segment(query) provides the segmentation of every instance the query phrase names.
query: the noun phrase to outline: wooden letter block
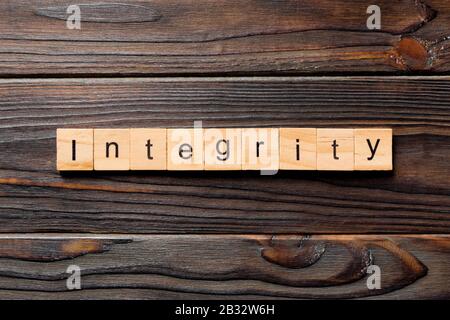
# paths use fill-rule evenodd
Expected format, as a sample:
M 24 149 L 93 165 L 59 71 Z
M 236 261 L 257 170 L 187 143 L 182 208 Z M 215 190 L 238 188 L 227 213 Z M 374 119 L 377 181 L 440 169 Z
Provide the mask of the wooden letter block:
M 129 170 L 130 166 L 129 158 L 130 156 L 130 129 L 94 129 L 94 169 L 99 171 L 102 170 L 111 170 L 120 171 Z
M 242 170 L 279 170 L 279 128 L 249 128 L 247 129 L 242 129 Z
M 204 170 L 241 170 L 241 136 L 242 130 L 230 128 L 228 129 L 205 129 L 204 132 L 205 166 Z
M 392 170 L 392 129 L 354 129 L 355 157 L 355 170 Z
M 57 171 L 86 171 L 93 170 L 93 129 L 57 129 Z
M 345 171 L 350 171 L 354 170 L 354 138 L 353 129 L 317 129 L 317 169 L 320 170 Z
M 130 129 L 130 170 L 167 170 L 167 159 L 166 136 L 166 128 L 153 128 L 149 129 Z
M 203 170 L 204 166 L 204 156 L 203 133 L 203 129 L 199 128 L 192 129 L 167 129 L 167 170 Z
M 287 170 L 317 170 L 317 156 L 316 152 L 317 136 L 317 130 L 314 128 L 280 128 L 280 169 Z

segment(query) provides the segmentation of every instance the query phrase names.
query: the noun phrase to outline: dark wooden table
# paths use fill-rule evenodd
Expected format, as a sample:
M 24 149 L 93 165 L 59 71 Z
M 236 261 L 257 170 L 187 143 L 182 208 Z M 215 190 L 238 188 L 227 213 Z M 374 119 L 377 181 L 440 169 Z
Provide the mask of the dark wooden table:
M 139 1 L 83 1 L 80 31 L 66 28 L 66 4 L 49 0 L 3 0 L 0 7 L 0 298 L 28 299 L 145 298 L 171 299 L 180 298 L 387 298 L 450 298 L 450 76 L 450 3 L 446 0 L 381 0 L 382 31 L 368 31 L 366 25 L 368 1 L 358 0 L 207 1 L 167 0 Z M 204 127 L 392 127 L 394 131 L 394 172 L 282 172 L 271 177 L 249 172 L 216 173 L 212 172 L 103 172 L 60 174 L 55 170 L 55 128 L 72 127 L 189 127 L 201 119 Z M 367 270 L 374 263 L 382 270 L 382 289 L 370 290 L 366 287 Z M 82 290 L 67 290 L 68 265 L 79 265 L 82 273 Z

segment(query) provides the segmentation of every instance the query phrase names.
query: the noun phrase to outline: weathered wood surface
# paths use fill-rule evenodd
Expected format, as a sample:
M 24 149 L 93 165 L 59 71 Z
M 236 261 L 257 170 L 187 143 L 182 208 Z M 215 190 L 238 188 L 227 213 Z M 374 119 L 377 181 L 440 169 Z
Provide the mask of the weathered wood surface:
M 227 299 L 250 298 L 400 298 L 409 299 L 450 298 L 450 293 L 447 286 L 450 281 L 450 235 L 392 236 L 317 236 L 305 237 L 292 235 L 284 236 L 256 235 L 169 235 L 73 236 L 61 234 L 57 236 L 32 236 L 2 235 L 0 239 L 0 298 L 60 299 L 103 298 Z M 81 290 L 71 291 L 66 288 L 67 269 L 70 264 L 81 267 Z M 381 290 L 371 290 L 367 288 L 367 269 L 374 264 L 381 269 Z
M 382 15 L 382 31 L 370 31 L 366 29 L 367 7 L 376 3 L 366 0 L 245 0 L 151 0 L 80 0 L 81 31 L 66 28 L 68 2 L 52 0 L 1 0 L 0 5 L 0 195 L 0 298 L 24 299 L 137 298 L 181 299 L 298 298 L 450 299 L 450 106 L 450 77 L 423 76 L 450 72 L 450 2 L 446 0 L 378 0 Z M 60 127 L 188 127 L 200 119 L 205 127 L 392 127 L 394 131 L 394 172 L 386 173 L 282 172 L 274 176 L 261 176 L 256 173 L 173 172 L 83 173 L 60 175 L 55 169 L 55 130 Z M 93 78 L 100 75 L 310 75 L 372 74 L 418 74 L 422 77 L 289 77 L 243 78 Z M 367 290 L 366 270 L 372 263 L 382 267 L 382 290 Z M 82 290 L 66 290 L 67 266 L 74 264 L 82 268 Z M 43 79 L 55 75 L 60 79 Z
M 1 80 L 0 85 L 0 232 L 206 233 L 449 233 L 450 226 L 450 77 L 416 78 L 290 78 L 239 78 L 105 79 Z M 263 127 L 267 126 L 308 127 L 394 127 L 394 171 L 390 173 L 375 173 L 281 172 L 274 176 L 261 176 L 256 173 L 219 173 L 207 172 L 79 173 L 61 176 L 55 169 L 55 132 L 57 127 L 165 127 L 192 126 L 194 120 L 202 120 L 205 127 Z
M 381 31 L 371 31 L 366 28 L 367 8 L 374 2 L 366 0 L 284 0 L 280 1 L 200 0 L 167 0 L 137 1 L 123 0 L 81 1 L 81 30 L 69 30 L 66 25 L 68 3 L 49 0 L 2 0 L 0 4 L 0 73 L 4 75 L 79 74 L 195 74 L 232 73 L 236 74 L 341 72 L 345 71 L 362 72 L 449 71 L 450 2 L 446 0 L 380 0 L 375 3 L 381 7 L 382 27 Z

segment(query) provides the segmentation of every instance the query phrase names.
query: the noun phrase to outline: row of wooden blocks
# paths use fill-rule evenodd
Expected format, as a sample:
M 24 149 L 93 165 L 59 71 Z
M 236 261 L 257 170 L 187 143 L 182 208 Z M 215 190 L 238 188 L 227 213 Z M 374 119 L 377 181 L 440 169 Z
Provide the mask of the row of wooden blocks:
M 200 128 L 184 129 L 147 128 L 143 129 L 57 129 L 57 170 L 62 171 L 99 170 L 279 170 L 342 170 L 346 171 L 359 170 L 392 170 L 392 129 L 381 128 L 361 129 L 274 128 L 237 128 L 205 129 Z

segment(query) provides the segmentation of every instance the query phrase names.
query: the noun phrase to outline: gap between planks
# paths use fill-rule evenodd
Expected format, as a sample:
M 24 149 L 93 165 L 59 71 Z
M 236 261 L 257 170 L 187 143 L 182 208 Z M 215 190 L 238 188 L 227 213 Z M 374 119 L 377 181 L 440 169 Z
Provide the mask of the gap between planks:
M 269 233 L 261 233 L 253 234 L 249 233 L 237 234 L 220 233 L 186 234 L 170 234 L 148 233 L 144 234 L 130 233 L 74 233 L 31 233 L 0 233 L 0 239 L 53 239 L 57 240 L 62 239 L 139 239 L 166 238 L 180 237 L 189 238 L 203 238 L 205 237 L 218 239 L 223 238 L 237 239 L 246 238 L 266 238 L 272 235 Z M 343 240 L 360 239 L 399 238 L 408 238 L 421 239 L 438 238 L 442 237 L 446 238 L 450 238 L 450 234 L 439 233 L 437 234 L 428 233 L 418 234 L 409 233 L 401 234 L 378 233 L 374 234 L 327 234 L 305 233 L 287 233 L 285 234 L 273 234 L 275 237 L 285 237 L 314 236 L 315 239 L 328 239 Z
M 431 80 L 450 81 L 450 75 L 387 75 L 375 75 L 371 74 L 363 75 L 338 75 L 334 76 L 330 75 L 322 76 L 321 75 L 315 76 L 275 76 L 254 76 L 250 75 L 246 76 L 219 76 L 215 75 L 193 76 L 164 76 L 154 75 L 144 76 L 140 75 L 135 77 L 127 75 L 122 77 L 119 75 L 112 77 L 97 76 L 86 78 L 81 76 L 59 77 L 35 77 L 29 78 L 25 77 L 15 78 L 10 78 L 2 77 L 0 73 L 0 84 L 17 83 L 40 83 L 44 82 L 57 83 L 61 81 L 68 81 L 80 83 L 115 83 L 118 81 L 125 82 L 138 82 L 142 81 L 149 82 L 240 82 L 262 82 L 319 81 L 351 81 L 360 80 L 369 81 L 392 80 Z

